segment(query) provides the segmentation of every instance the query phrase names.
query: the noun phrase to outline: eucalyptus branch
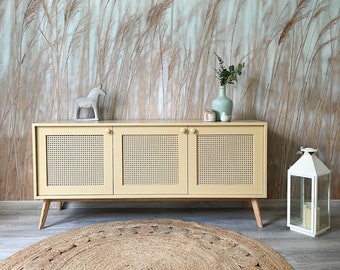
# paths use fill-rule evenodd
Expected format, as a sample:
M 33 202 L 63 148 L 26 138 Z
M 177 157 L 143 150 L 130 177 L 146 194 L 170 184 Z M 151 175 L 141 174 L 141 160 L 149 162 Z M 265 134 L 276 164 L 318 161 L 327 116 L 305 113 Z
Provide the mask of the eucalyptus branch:
M 236 70 L 234 65 L 231 65 L 227 68 L 225 67 L 224 62 L 218 55 L 214 52 L 218 60 L 219 64 L 219 68 L 214 70 L 216 71 L 216 78 L 219 80 L 220 86 L 224 86 L 226 84 L 234 84 L 236 81 L 237 83 L 238 76 L 240 76 L 244 67 L 245 64 L 244 63 L 240 63 L 238 64 Z

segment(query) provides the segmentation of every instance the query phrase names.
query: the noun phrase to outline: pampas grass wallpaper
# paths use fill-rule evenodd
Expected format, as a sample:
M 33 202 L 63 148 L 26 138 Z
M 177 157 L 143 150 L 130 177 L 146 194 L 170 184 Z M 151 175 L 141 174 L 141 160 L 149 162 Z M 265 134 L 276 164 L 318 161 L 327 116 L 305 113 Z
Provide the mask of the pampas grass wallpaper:
M 72 118 L 73 102 L 76 97 L 86 95 L 91 88 L 102 85 L 107 94 L 100 104 L 104 119 L 180 119 L 202 119 L 204 109 L 211 108 L 211 102 L 217 96 L 218 84 L 214 69 L 218 66 L 214 51 L 221 56 L 227 65 L 245 62 L 245 70 L 236 84 L 228 87 L 227 93 L 234 101 L 233 120 L 246 119 L 256 119 L 268 122 L 268 197 L 274 199 L 285 199 L 287 170 L 299 157 L 296 153 L 302 145 L 319 148 L 319 156 L 332 171 L 332 199 L 340 199 L 340 38 L 340 4 L 338 0 L 256 0 L 252 1 L 238 0 L 145 0 L 139 1 L 111 0 L 23 0 L 19 1 L 1 0 L 0 5 L 0 96 L 0 200 L 33 200 L 31 122 L 59 120 Z

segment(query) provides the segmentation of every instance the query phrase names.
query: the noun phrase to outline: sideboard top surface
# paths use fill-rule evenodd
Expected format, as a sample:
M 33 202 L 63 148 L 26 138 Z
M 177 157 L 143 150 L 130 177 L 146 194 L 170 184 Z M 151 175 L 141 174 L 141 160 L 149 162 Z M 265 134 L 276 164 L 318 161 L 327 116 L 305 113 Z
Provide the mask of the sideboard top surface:
M 60 120 L 62 121 L 41 122 L 31 124 L 34 126 L 189 126 L 187 125 L 194 126 L 266 126 L 267 122 L 260 121 L 254 120 L 240 120 L 228 122 L 207 122 L 200 120 L 103 120 L 99 121 L 89 120 Z

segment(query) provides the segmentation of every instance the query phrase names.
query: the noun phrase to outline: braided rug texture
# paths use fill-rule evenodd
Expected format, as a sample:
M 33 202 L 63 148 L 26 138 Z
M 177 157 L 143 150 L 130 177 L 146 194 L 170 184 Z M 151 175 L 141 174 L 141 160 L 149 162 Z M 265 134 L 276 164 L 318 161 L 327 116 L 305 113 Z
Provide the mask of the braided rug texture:
M 92 269 L 171 270 L 193 270 L 256 269 L 280 270 L 293 269 L 285 260 L 285 259 L 271 248 L 258 241 L 235 232 L 210 226 L 204 225 L 198 223 L 163 219 L 165 220 L 134 220 L 122 222 L 111 222 L 92 225 L 72 230 L 50 237 L 22 250 L 0 263 L 0 269 L 20 269 L 24 270 L 39 269 Z

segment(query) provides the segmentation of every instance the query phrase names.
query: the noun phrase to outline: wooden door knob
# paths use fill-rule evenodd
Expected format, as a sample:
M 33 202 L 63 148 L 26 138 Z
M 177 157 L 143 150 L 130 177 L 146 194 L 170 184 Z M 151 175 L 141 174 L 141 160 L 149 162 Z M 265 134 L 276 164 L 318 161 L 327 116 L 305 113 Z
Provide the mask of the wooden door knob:
M 195 128 L 191 128 L 190 127 L 189 132 L 192 134 L 196 133 L 196 129 Z

